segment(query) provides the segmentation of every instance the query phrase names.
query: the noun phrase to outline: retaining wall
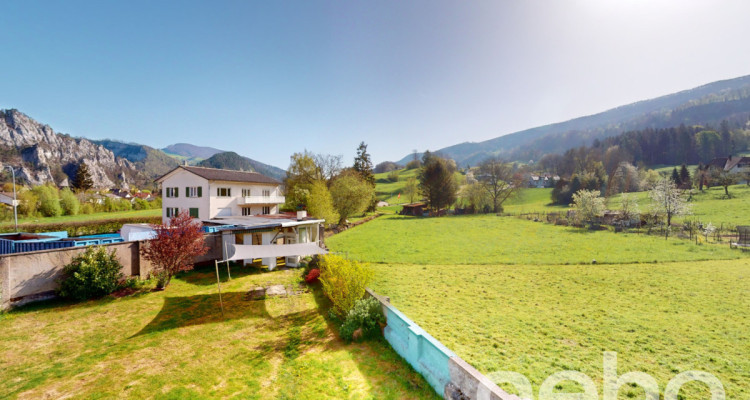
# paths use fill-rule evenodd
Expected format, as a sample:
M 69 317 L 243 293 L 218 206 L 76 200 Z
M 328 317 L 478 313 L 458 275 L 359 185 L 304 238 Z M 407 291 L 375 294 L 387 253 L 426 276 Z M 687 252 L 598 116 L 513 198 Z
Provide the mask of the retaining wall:
M 85 246 L 68 248 L 47 250 L 4 255 L 0 257 L 0 309 L 6 309 L 35 301 L 54 297 L 54 292 L 57 287 L 56 280 L 60 278 L 63 267 L 69 263 L 77 255 L 85 251 Z M 118 259 L 123 266 L 122 272 L 126 276 L 138 276 L 145 279 L 151 271 L 151 264 L 141 256 L 140 249 L 147 241 L 133 241 L 102 245 L 109 251 L 114 250 Z M 221 236 L 216 234 L 205 235 L 205 240 L 209 250 L 205 255 L 196 258 L 193 262 L 198 263 L 221 259 L 222 255 Z
M 387 325 L 384 330 L 385 338 L 398 354 L 402 356 L 412 367 L 424 377 L 437 393 L 447 399 L 510 400 L 522 400 L 518 397 L 507 393 L 433 337 L 412 321 L 392 305 L 389 298 L 377 294 L 368 288 L 367 295 L 375 298 L 380 302 L 387 320 Z

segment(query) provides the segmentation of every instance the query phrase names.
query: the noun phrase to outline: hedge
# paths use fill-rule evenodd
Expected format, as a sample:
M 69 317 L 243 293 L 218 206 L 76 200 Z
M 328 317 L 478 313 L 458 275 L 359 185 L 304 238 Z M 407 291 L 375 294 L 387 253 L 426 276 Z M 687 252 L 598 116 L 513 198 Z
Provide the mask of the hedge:
M 38 233 L 60 231 L 67 231 L 70 237 L 89 235 L 112 233 L 118 232 L 121 228 L 123 224 L 144 223 L 153 224 L 161 224 L 161 216 L 154 216 L 152 217 L 130 217 L 85 221 L 50 223 L 27 223 L 18 225 L 18 232 Z M 13 225 L 0 226 L 0 232 L 5 233 L 16 232 Z

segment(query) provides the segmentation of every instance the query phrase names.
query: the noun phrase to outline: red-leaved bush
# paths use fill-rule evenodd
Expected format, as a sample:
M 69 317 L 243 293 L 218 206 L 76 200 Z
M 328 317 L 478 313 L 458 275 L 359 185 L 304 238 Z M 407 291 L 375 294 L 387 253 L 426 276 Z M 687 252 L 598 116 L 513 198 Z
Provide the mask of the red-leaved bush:
M 154 225 L 152 226 L 156 233 L 156 237 L 150 241 L 142 250 L 143 257 L 154 264 L 154 268 L 157 279 L 157 288 L 161 289 L 167 286 L 174 275 L 178 272 L 192 269 L 194 257 L 204 255 L 209 248 L 205 245 L 202 224 L 190 217 L 186 210 L 171 218 L 168 224 Z
M 307 283 L 313 283 L 317 281 L 320 275 L 320 270 L 316 268 L 309 271 L 308 275 L 304 278 Z

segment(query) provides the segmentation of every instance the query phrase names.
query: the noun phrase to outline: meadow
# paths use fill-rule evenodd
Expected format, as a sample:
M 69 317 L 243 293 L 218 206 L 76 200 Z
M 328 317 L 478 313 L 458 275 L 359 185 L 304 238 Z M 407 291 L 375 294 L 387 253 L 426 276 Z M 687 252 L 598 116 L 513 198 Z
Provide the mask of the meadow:
M 709 244 L 697 245 L 690 241 L 673 238 L 666 240 L 662 237 L 633 233 L 615 233 L 611 231 L 591 231 L 579 228 L 557 226 L 510 217 L 500 217 L 493 215 L 479 215 L 433 218 L 422 218 L 394 215 L 385 215 L 372 221 L 329 238 L 326 243 L 330 249 L 346 254 L 349 258 L 378 263 L 436 264 L 591 264 L 593 260 L 600 264 L 709 260 L 718 259 L 735 259 L 743 256 L 740 252 L 729 249 L 728 245 Z
M 587 374 L 594 380 L 601 394 L 603 351 L 613 351 L 618 353 L 618 375 L 630 371 L 642 371 L 655 377 L 662 391 L 670 379 L 682 371 L 697 370 L 710 372 L 719 378 L 725 388 L 728 399 L 750 399 L 750 360 L 747 353 L 750 333 L 750 260 L 744 260 L 586 266 L 566 265 L 444 265 L 374 264 L 377 279 L 372 286 L 375 291 L 391 297 L 392 303 L 432 335 L 482 372 L 515 371 L 529 378 L 536 392 L 544 379 L 557 371 L 574 370 Z M 703 385 L 691 383 L 684 387 L 681 399 L 709 399 Z M 644 398 L 643 389 L 625 385 L 618 399 Z M 565 390 L 576 391 L 574 384 L 563 384 Z M 507 390 L 513 392 L 512 386 L 502 385 Z
M 419 218 L 388 215 L 329 238 L 328 246 L 353 258 L 372 262 L 376 272 L 374 290 L 389 297 L 395 306 L 480 371 L 491 377 L 494 371 L 516 371 L 530 379 L 535 391 L 550 374 L 565 370 L 575 370 L 591 376 L 601 394 L 603 353 L 609 351 L 618 353 L 618 374 L 638 370 L 654 376 L 662 391 L 671 378 L 684 371 L 703 370 L 720 378 L 729 399 L 750 398 L 750 360 L 746 357 L 750 335 L 750 253 L 731 249 L 725 244 L 697 244 L 686 240 L 608 231 L 592 231 L 493 215 Z M 683 386 L 680 399 L 705 399 L 709 397 L 704 385 L 693 382 Z M 535 189 L 525 198 L 507 206 L 543 206 L 545 189 Z M 617 399 L 644 398 L 644 390 L 636 386 L 624 386 Z M 578 385 L 566 381 L 556 389 L 577 392 Z M 501 384 L 507 391 L 516 392 L 512 386 Z M 708 198 L 704 202 L 725 201 Z M 720 207 L 708 211 L 717 214 Z
M 384 340 L 345 345 L 338 337 L 335 325 L 327 317 L 329 303 L 319 290 L 288 297 L 251 301 L 245 299 L 246 292 L 254 287 L 280 283 L 297 288 L 301 273 L 292 270 L 261 273 L 245 267 L 233 267 L 231 281 L 222 273 L 222 290 L 225 312 L 222 318 L 213 267 L 179 275 L 164 292 L 143 291 L 123 298 L 111 297 L 79 303 L 55 301 L 34 304 L 0 315 L 0 397 L 28 399 L 45 398 L 108 398 L 207 399 L 211 398 L 282 399 L 356 398 L 369 399 L 434 399 L 438 397 L 426 381 L 402 360 Z
M 69 215 L 56 217 L 35 217 L 23 218 L 19 217 L 18 221 L 19 225 L 28 223 L 31 224 L 44 224 L 87 221 L 98 221 L 112 219 L 134 217 L 156 217 L 160 216 L 162 212 L 161 208 L 157 209 L 110 212 L 103 212 L 88 214 Z M 0 225 L 5 227 L 14 225 L 12 211 L 10 215 L 10 220 L 3 221 Z

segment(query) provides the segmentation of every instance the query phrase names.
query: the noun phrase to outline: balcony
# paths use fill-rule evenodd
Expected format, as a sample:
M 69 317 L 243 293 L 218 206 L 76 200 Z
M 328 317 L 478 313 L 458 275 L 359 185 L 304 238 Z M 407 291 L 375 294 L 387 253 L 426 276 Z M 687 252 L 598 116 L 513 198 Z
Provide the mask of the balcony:
M 250 196 L 240 197 L 239 204 L 250 205 L 273 204 L 281 204 L 285 203 L 285 196 L 273 195 L 268 196 Z

